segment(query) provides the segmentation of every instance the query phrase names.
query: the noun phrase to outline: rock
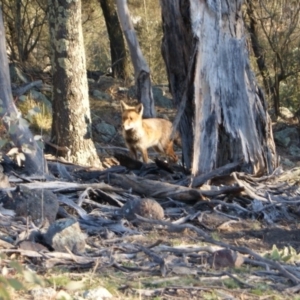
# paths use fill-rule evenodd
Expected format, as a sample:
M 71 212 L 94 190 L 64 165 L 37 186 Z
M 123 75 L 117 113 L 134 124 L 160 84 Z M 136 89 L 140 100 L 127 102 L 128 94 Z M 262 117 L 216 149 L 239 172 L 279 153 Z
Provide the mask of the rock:
M 299 138 L 299 134 L 297 129 L 292 127 L 288 127 L 284 129 L 276 132 L 274 132 L 274 137 L 275 141 L 278 145 L 286 147 L 291 144 L 291 142 L 296 140 L 298 143 Z
M 288 108 L 284 107 L 280 107 L 279 110 L 281 117 L 284 120 L 288 120 L 294 117 L 294 115 Z
M 28 241 L 22 241 L 16 246 L 20 249 L 25 250 L 35 251 L 39 252 L 40 251 L 49 252 L 49 250 L 43 245 L 39 243 L 37 243 L 30 241 L 26 240 Z
M 16 190 L 11 192 L 12 197 L 6 197 L 3 201 L 3 207 L 7 209 L 11 209 L 15 211 L 16 216 L 21 216 L 26 218 L 31 217 L 32 221 L 37 225 L 42 224 L 44 218 L 48 220 L 50 224 L 55 221 L 59 206 L 58 200 L 56 195 L 52 192 L 48 190 L 34 189 L 30 189 L 23 185 L 19 185 Z
M 162 87 L 155 86 L 154 85 L 152 89 L 153 95 L 153 99 L 154 97 L 155 103 L 158 107 L 159 106 L 166 108 L 173 108 L 174 106 L 172 99 L 170 96 L 168 98 L 167 94 Z
M 34 100 L 45 104 L 49 110 L 49 112 L 52 112 L 52 104 L 50 100 L 42 93 L 35 90 L 31 90 L 30 93 L 31 98 L 34 99 Z
M 295 167 L 295 164 L 287 158 L 283 158 L 281 162 L 283 165 L 289 168 L 291 168 Z
M 87 300 L 97 300 L 108 299 L 113 297 L 111 293 L 106 289 L 102 287 L 101 287 L 94 289 L 85 291 L 83 294 L 83 298 Z
M 61 290 L 56 294 L 55 299 L 60 300 L 72 300 L 73 298 L 73 297 L 63 290 Z
M 99 80 L 100 77 L 104 75 L 105 75 L 105 73 L 99 70 L 95 71 L 93 71 L 87 70 L 87 75 L 88 79 L 93 79 L 95 81 Z
M 84 252 L 85 246 L 86 235 L 82 233 L 79 224 L 76 220 L 69 218 L 64 219 L 59 219 L 54 223 L 50 225 L 47 231 L 44 235 L 44 241 L 54 249 L 60 252 L 67 252 L 66 248 L 67 248 L 74 253 L 77 254 Z
M 99 134 L 101 134 L 101 138 L 106 142 L 110 141 L 114 136 L 117 132 L 114 126 L 103 121 L 102 122 L 96 125 L 96 129 Z
M 152 199 L 146 198 L 142 198 L 144 199 L 136 199 L 128 201 L 127 202 L 122 208 L 121 212 L 127 220 L 131 221 L 135 219 L 136 219 L 135 213 L 143 217 L 151 219 L 162 220 L 164 217 L 164 211 L 160 204 L 156 201 Z
M 94 96 L 95 98 L 103 100 L 110 101 L 112 100 L 112 97 L 108 94 L 104 92 L 100 91 L 96 89 L 92 91 L 93 98 Z
M 288 121 L 294 118 L 294 115 L 288 108 L 284 107 L 280 107 L 279 110 L 280 115 L 277 120 L 276 119 L 275 112 L 274 108 L 269 110 L 268 112 L 271 117 L 272 121 L 284 121 Z
M 56 292 L 53 288 L 49 287 L 50 288 L 39 287 L 35 287 L 37 288 L 33 288 L 30 292 L 33 297 L 33 300 L 40 300 L 51 299 L 55 299 Z
M 244 257 L 238 252 L 231 250 L 227 249 L 223 249 L 221 250 L 216 251 L 208 258 L 208 262 L 212 268 L 217 269 L 229 267 L 229 268 L 238 267 L 242 265 L 244 261 Z
M 289 154 L 293 156 L 300 156 L 300 148 L 295 145 L 291 145 L 288 150 Z

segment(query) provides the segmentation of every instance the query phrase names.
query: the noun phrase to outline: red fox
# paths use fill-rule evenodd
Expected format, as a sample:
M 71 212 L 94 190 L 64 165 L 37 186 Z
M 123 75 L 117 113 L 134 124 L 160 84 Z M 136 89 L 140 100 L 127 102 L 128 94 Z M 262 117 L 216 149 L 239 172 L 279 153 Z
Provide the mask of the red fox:
M 170 138 L 172 131 L 172 123 L 166 119 L 156 118 L 142 119 L 143 111 L 143 105 L 139 104 L 136 106 L 129 106 L 121 100 L 122 114 L 122 131 L 125 142 L 132 156 L 137 160 L 137 151 L 141 151 L 143 160 L 146 164 L 148 161 L 148 157 L 147 148 L 153 147 L 155 151 L 165 154 L 170 157 L 172 161 L 177 162 L 178 158 L 173 149 L 173 142 Z M 177 132 L 175 139 L 176 144 L 180 143 L 179 135 Z

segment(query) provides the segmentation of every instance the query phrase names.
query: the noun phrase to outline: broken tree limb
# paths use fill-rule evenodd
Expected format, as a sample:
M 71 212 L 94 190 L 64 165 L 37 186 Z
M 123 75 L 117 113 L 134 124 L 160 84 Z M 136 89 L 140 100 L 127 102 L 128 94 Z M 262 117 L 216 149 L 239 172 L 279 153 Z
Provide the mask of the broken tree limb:
M 237 162 L 233 162 L 213 170 L 212 171 L 202 175 L 194 177 L 192 181 L 192 187 L 198 187 L 205 183 L 207 181 L 217 176 L 221 176 L 228 175 L 232 172 L 237 170 L 241 165 L 241 164 Z
M 38 80 L 30 83 L 27 83 L 17 88 L 12 89 L 12 93 L 14 97 L 18 97 L 26 93 L 26 92 L 34 87 L 41 87 L 43 83 L 42 80 Z
M 109 183 L 113 185 L 121 187 L 124 189 L 132 189 L 134 192 L 147 197 L 161 198 L 165 198 L 165 199 L 169 197 L 175 200 L 186 202 L 195 202 L 200 200 L 204 200 L 204 197 L 214 197 L 221 194 L 234 193 L 243 191 L 245 189 L 242 187 L 224 187 L 217 190 L 202 190 L 185 187 L 176 185 L 143 178 L 135 176 L 128 175 L 110 174 Z

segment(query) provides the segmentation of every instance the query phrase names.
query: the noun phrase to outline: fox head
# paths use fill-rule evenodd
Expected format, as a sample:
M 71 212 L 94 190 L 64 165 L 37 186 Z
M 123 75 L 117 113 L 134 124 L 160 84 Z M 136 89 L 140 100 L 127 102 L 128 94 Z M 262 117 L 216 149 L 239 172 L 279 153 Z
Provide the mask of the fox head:
M 125 131 L 133 129 L 138 128 L 141 126 L 142 122 L 143 108 L 143 104 L 139 104 L 136 106 L 129 106 L 123 101 L 121 101 L 122 115 L 122 125 Z

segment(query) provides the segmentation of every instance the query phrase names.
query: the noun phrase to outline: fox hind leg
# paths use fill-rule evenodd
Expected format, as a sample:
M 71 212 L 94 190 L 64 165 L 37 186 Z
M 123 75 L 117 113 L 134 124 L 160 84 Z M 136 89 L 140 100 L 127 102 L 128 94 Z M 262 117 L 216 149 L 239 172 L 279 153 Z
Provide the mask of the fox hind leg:
M 173 149 L 173 143 L 172 141 L 168 141 L 165 146 L 158 145 L 153 147 L 154 150 L 159 153 L 164 154 L 170 158 L 173 162 L 177 162 L 178 161 L 178 157 L 175 153 Z
M 175 153 L 173 147 L 173 142 L 171 141 L 169 141 L 169 144 L 168 142 L 164 150 L 166 154 L 170 157 L 172 161 L 176 163 L 178 161 L 178 157 Z

